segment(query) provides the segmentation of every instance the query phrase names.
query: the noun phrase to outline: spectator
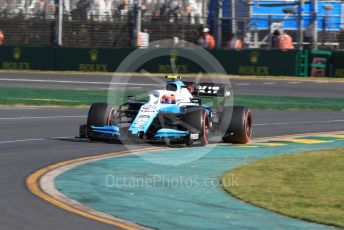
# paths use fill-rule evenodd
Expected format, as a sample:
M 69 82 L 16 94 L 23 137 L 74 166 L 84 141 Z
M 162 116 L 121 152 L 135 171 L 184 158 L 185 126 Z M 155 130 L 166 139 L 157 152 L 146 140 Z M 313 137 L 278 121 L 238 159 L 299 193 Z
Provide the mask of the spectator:
M 64 5 L 63 3 L 64 8 L 64 12 L 65 11 L 69 13 L 71 10 L 70 4 L 70 0 L 64 0 Z M 55 4 L 55 2 L 53 1 L 50 2 Z
M 167 14 L 168 8 L 167 3 L 164 2 L 161 6 L 160 9 L 160 15 L 162 16 L 166 16 Z
M 145 3 L 143 2 L 141 6 L 141 17 L 144 19 L 146 11 L 147 11 L 147 7 Z
M 0 45 L 2 45 L 4 41 L 5 37 L 3 32 L 0 30 Z
M 313 36 L 314 28 L 313 24 L 309 24 L 306 28 L 305 33 L 305 42 L 310 43 L 304 48 L 309 49 L 313 49 L 314 45 L 314 38 Z
M 286 34 L 288 33 L 284 31 L 282 35 L 280 37 L 280 48 L 284 50 L 290 49 L 294 49 L 293 42 L 293 41 L 290 35 Z
M 279 49 L 280 47 L 280 34 L 279 30 L 275 30 L 273 33 L 272 41 L 271 42 L 271 47 L 273 48 L 275 48 Z
M 45 5 L 45 1 L 43 0 L 35 0 L 33 1 L 32 1 L 30 6 L 28 7 L 33 13 L 38 15 L 43 13 L 44 11 Z
M 213 36 L 208 32 L 210 32 L 208 28 L 204 28 L 203 31 L 203 35 L 199 38 L 197 42 L 199 43 L 197 44 L 206 49 L 214 49 L 215 47 L 215 40 Z
M 226 44 L 225 48 L 229 50 L 239 50 L 243 48 L 243 46 L 242 41 L 235 35 L 237 34 L 231 34 L 229 37 L 229 38 Z
M 198 10 L 197 8 L 197 4 L 195 0 L 190 0 L 189 3 L 186 8 L 188 19 L 189 17 L 189 23 L 194 24 L 195 24 L 195 20 L 196 10 Z
M 170 22 L 172 22 L 172 23 L 177 21 L 178 19 L 179 12 L 180 10 L 180 6 L 178 0 L 172 0 L 170 4 L 170 13 L 171 17 Z
M 188 17 L 188 21 L 192 24 L 194 24 L 194 12 L 193 5 L 190 3 L 189 3 L 186 8 L 187 15 Z
M 293 42 L 291 36 L 286 33 L 288 32 L 283 32 L 282 34 L 277 30 L 275 30 L 273 34 L 272 47 L 272 48 L 276 48 L 284 50 L 293 49 L 294 49 Z

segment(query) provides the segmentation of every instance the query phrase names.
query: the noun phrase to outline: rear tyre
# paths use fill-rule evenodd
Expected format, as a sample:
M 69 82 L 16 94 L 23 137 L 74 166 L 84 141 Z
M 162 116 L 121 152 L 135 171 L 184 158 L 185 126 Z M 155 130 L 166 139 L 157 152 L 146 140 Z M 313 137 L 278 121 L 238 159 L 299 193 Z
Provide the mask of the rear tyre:
M 222 115 L 220 125 L 221 123 L 221 128 L 225 128 L 224 133 L 222 139 L 224 143 L 243 144 L 247 143 L 251 140 L 252 136 L 252 123 L 253 123 L 251 111 L 247 108 L 240 106 L 234 106 L 232 107 L 225 107 Z M 231 120 L 230 120 L 230 113 L 232 113 Z
M 187 109 L 182 119 L 183 121 L 187 123 L 199 132 L 198 142 L 199 141 L 202 147 L 209 143 L 208 142 L 207 131 L 207 126 L 208 116 L 206 112 L 203 108 L 197 107 L 193 107 L 195 108 L 191 108 Z M 193 139 L 192 140 L 190 134 L 187 141 L 185 145 L 189 146 L 193 145 L 194 140 Z

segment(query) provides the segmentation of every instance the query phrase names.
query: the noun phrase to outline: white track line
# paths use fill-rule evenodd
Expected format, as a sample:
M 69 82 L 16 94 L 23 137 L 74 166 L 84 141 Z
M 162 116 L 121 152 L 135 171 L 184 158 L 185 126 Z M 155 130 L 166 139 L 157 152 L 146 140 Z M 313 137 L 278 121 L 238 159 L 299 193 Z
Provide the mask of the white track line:
M 340 122 L 344 122 L 344 120 L 330 120 L 326 121 L 312 121 L 296 122 L 289 122 L 273 123 L 258 124 L 254 124 L 254 126 L 260 126 L 277 125 L 281 125 L 298 124 L 305 124 L 322 123 L 331 123 Z
M 111 90 L 109 91 L 114 90 L 118 90 L 118 88 L 104 87 L 106 88 L 101 87 L 103 88 L 99 88 L 99 90 Z M 131 89 L 141 89 L 144 87 L 142 86 L 130 86 L 130 83 L 129 86 L 126 88 Z M 124 85 L 122 86 L 126 86 L 128 85 Z
M 47 116 L 45 117 L 12 117 L 4 118 L 0 118 L 0 120 L 17 120 L 34 119 L 50 119 L 67 118 L 84 118 L 88 116 Z
M 247 86 L 252 84 L 250 83 L 238 83 L 234 85 L 238 86 Z
M 36 110 L 39 108 L 25 107 L 0 107 L 0 110 Z
M 31 79 L 14 79 L 4 78 L 0 78 L 0 81 L 4 81 L 23 82 L 35 82 L 52 83 L 56 83 L 75 84 L 81 84 L 100 85 L 124 85 L 143 86 L 155 86 L 160 84 L 146 83 L 137 83 L 119 82 L 94 82 L 76 81 L 57 80 L 49 80 Z
M 54 137 L 42 138 L 30 139 L 26 139 L 12 140 L 4 141 L 0 141 L 0 144 L 14 143 L 23 142 L 40 141 L 43 141 L 53 139 L 61 139 L 74 138 L 71 136 L 67 137 Z
M 37 139 L 28 139 L 16 140 L 2 141 L 1 140 L 0 144 L 12 143 L 23 142 L 35 141 L 38 141 L 47 140 L 43 138 L 39 138 Z
M 263 85 L 271 85 L 276 84 L 276 82 L 264 82 Z

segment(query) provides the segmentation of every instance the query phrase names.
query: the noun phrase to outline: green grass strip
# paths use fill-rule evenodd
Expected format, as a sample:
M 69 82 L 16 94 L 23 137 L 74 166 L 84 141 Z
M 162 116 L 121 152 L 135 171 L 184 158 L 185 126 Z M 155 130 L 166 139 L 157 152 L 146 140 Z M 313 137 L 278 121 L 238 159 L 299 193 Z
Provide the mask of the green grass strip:
M 36 106 L 88 106 L 95 102 L 108 102 L 108 90 L 86 90 L 64 89 L 31 88 L 20 88 L 0 87 L 0 105 L 13 105 Z M 299 110 L 322 111 L 344 111 L 344 100 L 341 98 L 322 98 L 314 97 L 310 98 L 304 97 L 280 96 L 245 95 L 235 95 L 233 104 L 246 106 L 253 109 L 266 110 Z M 111 98 L 116 98 L 116 104 L 123 103 L 128 95 L 136 95 L 140 94 L 146 95 L 146 92 L 142 91 L 127 91 L 125 92 L 118 90 L 111 92 Z
M 93 103 L 98 102 L 108 102 L 108 92 L 105 90 L 86 90 L 64 89 L 58 89 L 36 88 L 0 88 L 0 105 L 16 105 L 39 106 L 88 106 Z M 114 93 L 114 96 L 118 95 L 121 93 Z M 126 93 L 129 94 L 130 92 Z
M 285 96 L 275 96 L 253 95 L 235 95 L 234 99 L 234 103 L 238 105 L 243 105 L 250 108 L 264 110 L 298 110 L 321 111 L 344 111 L 344 98 L 333 98 L 311 97 L 307 97 Z
M 321 150 L 299 154 L 287 155 L 261 160 L 239 167 L 225 174 L 222 180 L 223 185 L 226 190 L 235 196 L 243 200 L 257 205 L 286 215 L 316 222 L 344 227 L 344 148 L 337 148 L 335 149 Z M 230 182 L 235 175 L 236 183 L 234 184 Z

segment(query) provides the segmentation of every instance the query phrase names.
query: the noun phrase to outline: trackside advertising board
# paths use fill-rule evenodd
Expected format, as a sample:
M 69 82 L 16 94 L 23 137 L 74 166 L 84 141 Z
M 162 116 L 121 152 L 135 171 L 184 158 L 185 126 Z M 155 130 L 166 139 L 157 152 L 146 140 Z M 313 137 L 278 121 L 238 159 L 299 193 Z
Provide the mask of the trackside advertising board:
M 0 68 L 7 70 L 47 70 L 70 71 L 95 72 L 115 72 L 120 64 L 134 49 L 122 48 L 123 49 L 87 48 L 57 47 L 34 47 L 12 46 L 0 46 Z M 233 75 L 281 76 L 296 76 L 297 62 L 298 50 L 293 50 L 284 51 L 280 50 L 243 50 L 239 51 L 233 50 L 218 49 L 209 51 L 222 65 L 227 73 Z M 203 67 L 196 64 L 198 60 L 190 60 L 179 55 L 183 51 L 176 49 L 171 49 L 166 56 L 158 56 L 152 59 L 148 57 L 146 62 L 136 71 L 143 69 L 148 72 L 155 73 L 173 73 L 176 69 L 178 73 L 195 73 L 204 72 Z M 343 57 L 344 53 L 336 52 L 333 58 L 334 71 L 333 72 L 335 77 L 344 77 Z M 173 68 L 170 60 L 173 60 Z
M 333 73 L 333 77 L 344 78 L 344 52 L 333 52 L 332 55 Z
M 16 47 L 4 46 L 0 46 L 0 68 L 4 70 L 54 70 L 55 66 L 54 57 L 54 48 L 38 47 L 30 47 L 20 46 Z

